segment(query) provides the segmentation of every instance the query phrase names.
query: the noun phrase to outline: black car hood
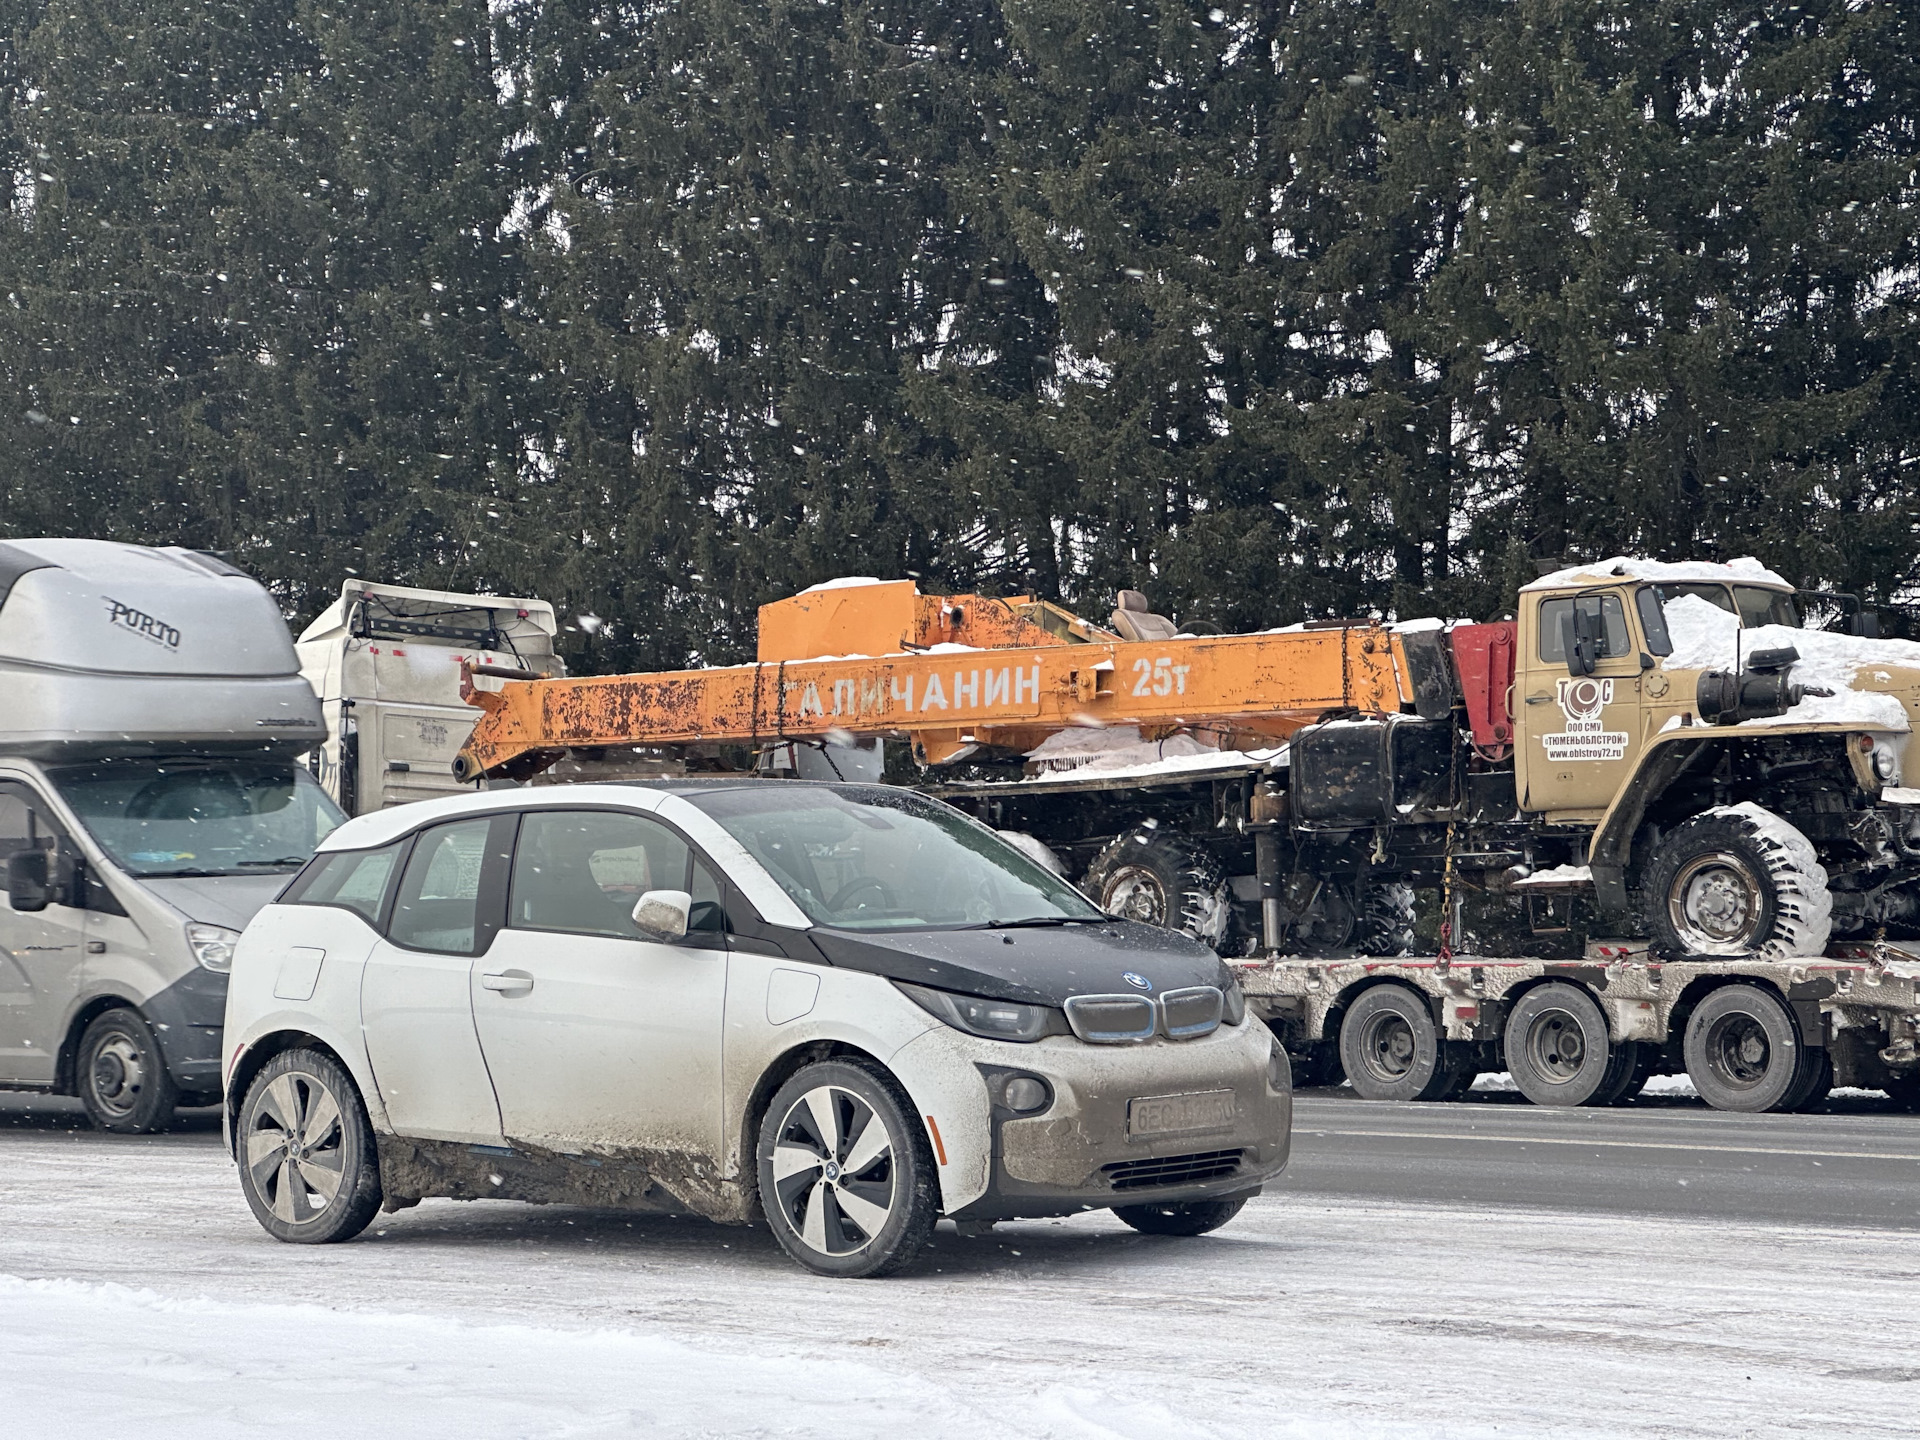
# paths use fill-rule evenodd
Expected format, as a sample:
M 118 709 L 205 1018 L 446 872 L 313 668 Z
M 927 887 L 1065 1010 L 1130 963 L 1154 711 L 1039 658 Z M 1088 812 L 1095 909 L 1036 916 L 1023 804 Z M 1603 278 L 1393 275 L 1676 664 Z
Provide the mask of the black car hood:
M 815 927 L 808 936 L 833 965 L 964 994 L 1056 1006 L 1078 994 L 1158 993 L 1187 986 L 1230 984 L 1230 973 L 1214 952 L 1194 940 L 1158 927 L 1122 921 L 1042 927 L 861 933 Z M 1125 978 L 1129 973 L 1150 983 L 1151 993 Z

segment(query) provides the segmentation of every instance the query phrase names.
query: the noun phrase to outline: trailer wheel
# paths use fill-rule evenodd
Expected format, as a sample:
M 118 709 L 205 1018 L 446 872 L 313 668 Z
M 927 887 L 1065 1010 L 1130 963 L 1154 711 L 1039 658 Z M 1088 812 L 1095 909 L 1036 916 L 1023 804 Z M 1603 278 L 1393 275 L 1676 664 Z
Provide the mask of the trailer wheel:
M 1834 1074 L 1830 1052 L 1824 1048 L 1803 1047 L 1799 1074 L 1792 1090 L 1781 1108 L 1786 1111 L 1800 1113 L 1812 1111 L 1824 1103 L 1833 1087 Z
M 1895 1104 L 1909 1111 L 1920 1112 L 1920 1073 L 1906 1072 L 1891 1076 L 1883 1085 L 1884 1090 Z
M 1224 938 L 1231 912 L 1226 878 L 1212 858 L 1186 841 L 1153 825 L 1141 825 L 1122 834 L 1099 853 L 1088 870 L 1084 888 L 1104 910 L 1119 917 L 1179 931 L 1214 947 Z
M 1806 836 L 1775 814 L 1751 803 L 1709 810 L 1674 828 L 1652 856 L 1645 892 L 1648 927 L 1657 948 L 1676 957 L 1773 959 L 1824 953 L 1831 931 L 1831 900 L 1826 873 Z
M 1605 1098 L 1596 1098 L 1595 1104 L 1607 1105 L 1627 1103 L 1639 1095 L 1652 1076 L 1661 1048 L 1654 1044 L 1627 1041 L 1614 1046 L 1619 1074 L 1617 1080 L 1603 1085 L 1602 1094 Z
M 1361 891 L 1361 903 L 1353 937 L 1353 946 L 1363 954 L 1385 957 L 1407 955 L 1415 946 L 1416 899 L 1413 887 L 1403 882 L 1367 884 Z
M 1340 1061 L 1357 1094 L 1369 1100 L 1435 1100 L 1456 1092 L 1461 1075 L 1441 1037 L 1426 1000 L 1398 984 L 1382 984 L 1364 991 L 1348 1010 L 1341 1025 L 1339 1044 Z
M 1623 1049 L 1615 1052 L 1601 1008 L 1585 991 L 1570 983 L 1552 982 L 1528 991 L 1512 1008 L 1504 1031 L 1503 1046 L 1509 1072 L 1521 1092 L 1536 1105 L 1560 1107 L 1607 1104 L 1632 1073 L 1633 1057 Z
M 1751 984 L 1730 984 L 1714 991 L 1695 1008 L 1685 1031 L 1684 1048 L 1687 1072 L 1702 1098 L 1715 1109 L 1754 1113 L 1786 1109 L 1797 1085 L 1805 1085 L 1801 1043 L 1790 1012 L 1774 994 Z

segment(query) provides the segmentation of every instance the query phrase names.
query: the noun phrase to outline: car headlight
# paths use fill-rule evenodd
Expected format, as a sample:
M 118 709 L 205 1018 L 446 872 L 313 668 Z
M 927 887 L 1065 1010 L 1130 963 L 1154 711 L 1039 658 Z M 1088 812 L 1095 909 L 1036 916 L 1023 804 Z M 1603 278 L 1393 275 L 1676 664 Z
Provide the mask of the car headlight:
M 1231 1026 L 1238 1026 L 1245 1020 L 1247 1011 L 1246 999 L 1244 993 L 1236 980 L 1230 980 L 1221 987 L 1223 999 L 1222 1023 Z
M 229 928 L 207 924 L 191 923 L 186 926 L 186 938 L 198 964 L 204 969 L 222 974 L 230 972 L 236 946 L 241 937 L 240 933 Z
M 949 1026 L 983 1038 L 1029 1043 L 1050 1035 L 1070 1034 L 1063 1012 L 1053 1007 L 958 994 L 897 981 L 892 983 L 919 1006 Z

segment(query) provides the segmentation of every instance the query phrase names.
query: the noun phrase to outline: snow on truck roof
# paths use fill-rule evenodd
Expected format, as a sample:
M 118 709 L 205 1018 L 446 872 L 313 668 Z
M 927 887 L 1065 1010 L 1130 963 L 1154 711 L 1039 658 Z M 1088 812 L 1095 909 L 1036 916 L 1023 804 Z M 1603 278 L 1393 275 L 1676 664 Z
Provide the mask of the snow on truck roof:
M 1794 588 L 1786 579 L 1763 565 L 1755 557 L 1742 557 L 1724 563 L 1708 562 L 1663 562 L 1637 557 L 1617 556 L 1611 558 L 1572 566 L 1544 576 L 1522 587 L 1522 593 L 1560 587 L 1585 581 L 1604 582 L 1620 578 L 1630 578 L 1656 582 L 1711 582 L 1756 584 L 1790 589 Z

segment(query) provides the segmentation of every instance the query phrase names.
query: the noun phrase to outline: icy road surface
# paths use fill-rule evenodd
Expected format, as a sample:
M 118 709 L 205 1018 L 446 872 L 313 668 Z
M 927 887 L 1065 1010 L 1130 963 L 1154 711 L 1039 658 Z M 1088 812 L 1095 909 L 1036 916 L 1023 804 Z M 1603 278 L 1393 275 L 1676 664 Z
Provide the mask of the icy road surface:
M 318 1249 L 277 1245 L 255 1226 L 206 1122 L 187 1132 L 133 1141 L 74 1131 L 8 1104 L 0 1132 L 0 1430 L 10 1437 L 99 1435 L 595 1436 L 1049 1437 L 1908 1436 L 1920 1373 L 1912 1316 L 1920 1265 L 1903 1221 L 1768 1222 L 1582 1211 L 1577 1187 L 1610 1174 L 1669 1188 L 1686 1180 L 1696 1138 L 1727 1170 L 1792 1165 L 1811 1182 L 1850 1186 L 1847 1153 L 1873 1151 L 1878 1185 L 1920 1184 L 1920 1118 L 1808 1117 L 1769 1140 L 1764 1117 L 1658 1114 L 1660 1150 L 1628 1149 L 1634 1115 L 1607 1113 L 1591 1156 L 1577 1142 L 1580 1117 L 1513 1106 L 1386 1106 L 1304 1099 L 1296 1187 L 1269 1193 L 1219 1235 L 1189 1242 L 1138 1237 L 1104 1214 L 1002 1227 L 991 1238 L 962 1240 L 945 1228 L 916 1272 L 887 1282 L 819 1281 L 789 1264 L 764 1232 L 555 1207 L 435 1202 L 379 1220 L 362 1242 Z M 1445 1183 L 1476 1203 L 1388 1200 L 1413 1166 L 1459 1150 L 1471 1134 L 1481 1143 Z M 1535 1165 L 1569 1191 L 1549 1206 L 1501 1200 Z M 1849 1132 L 1808 1144 L 1818 1118 Z M 1767 1146 L 1824 1153 L 1768 1158 Z

